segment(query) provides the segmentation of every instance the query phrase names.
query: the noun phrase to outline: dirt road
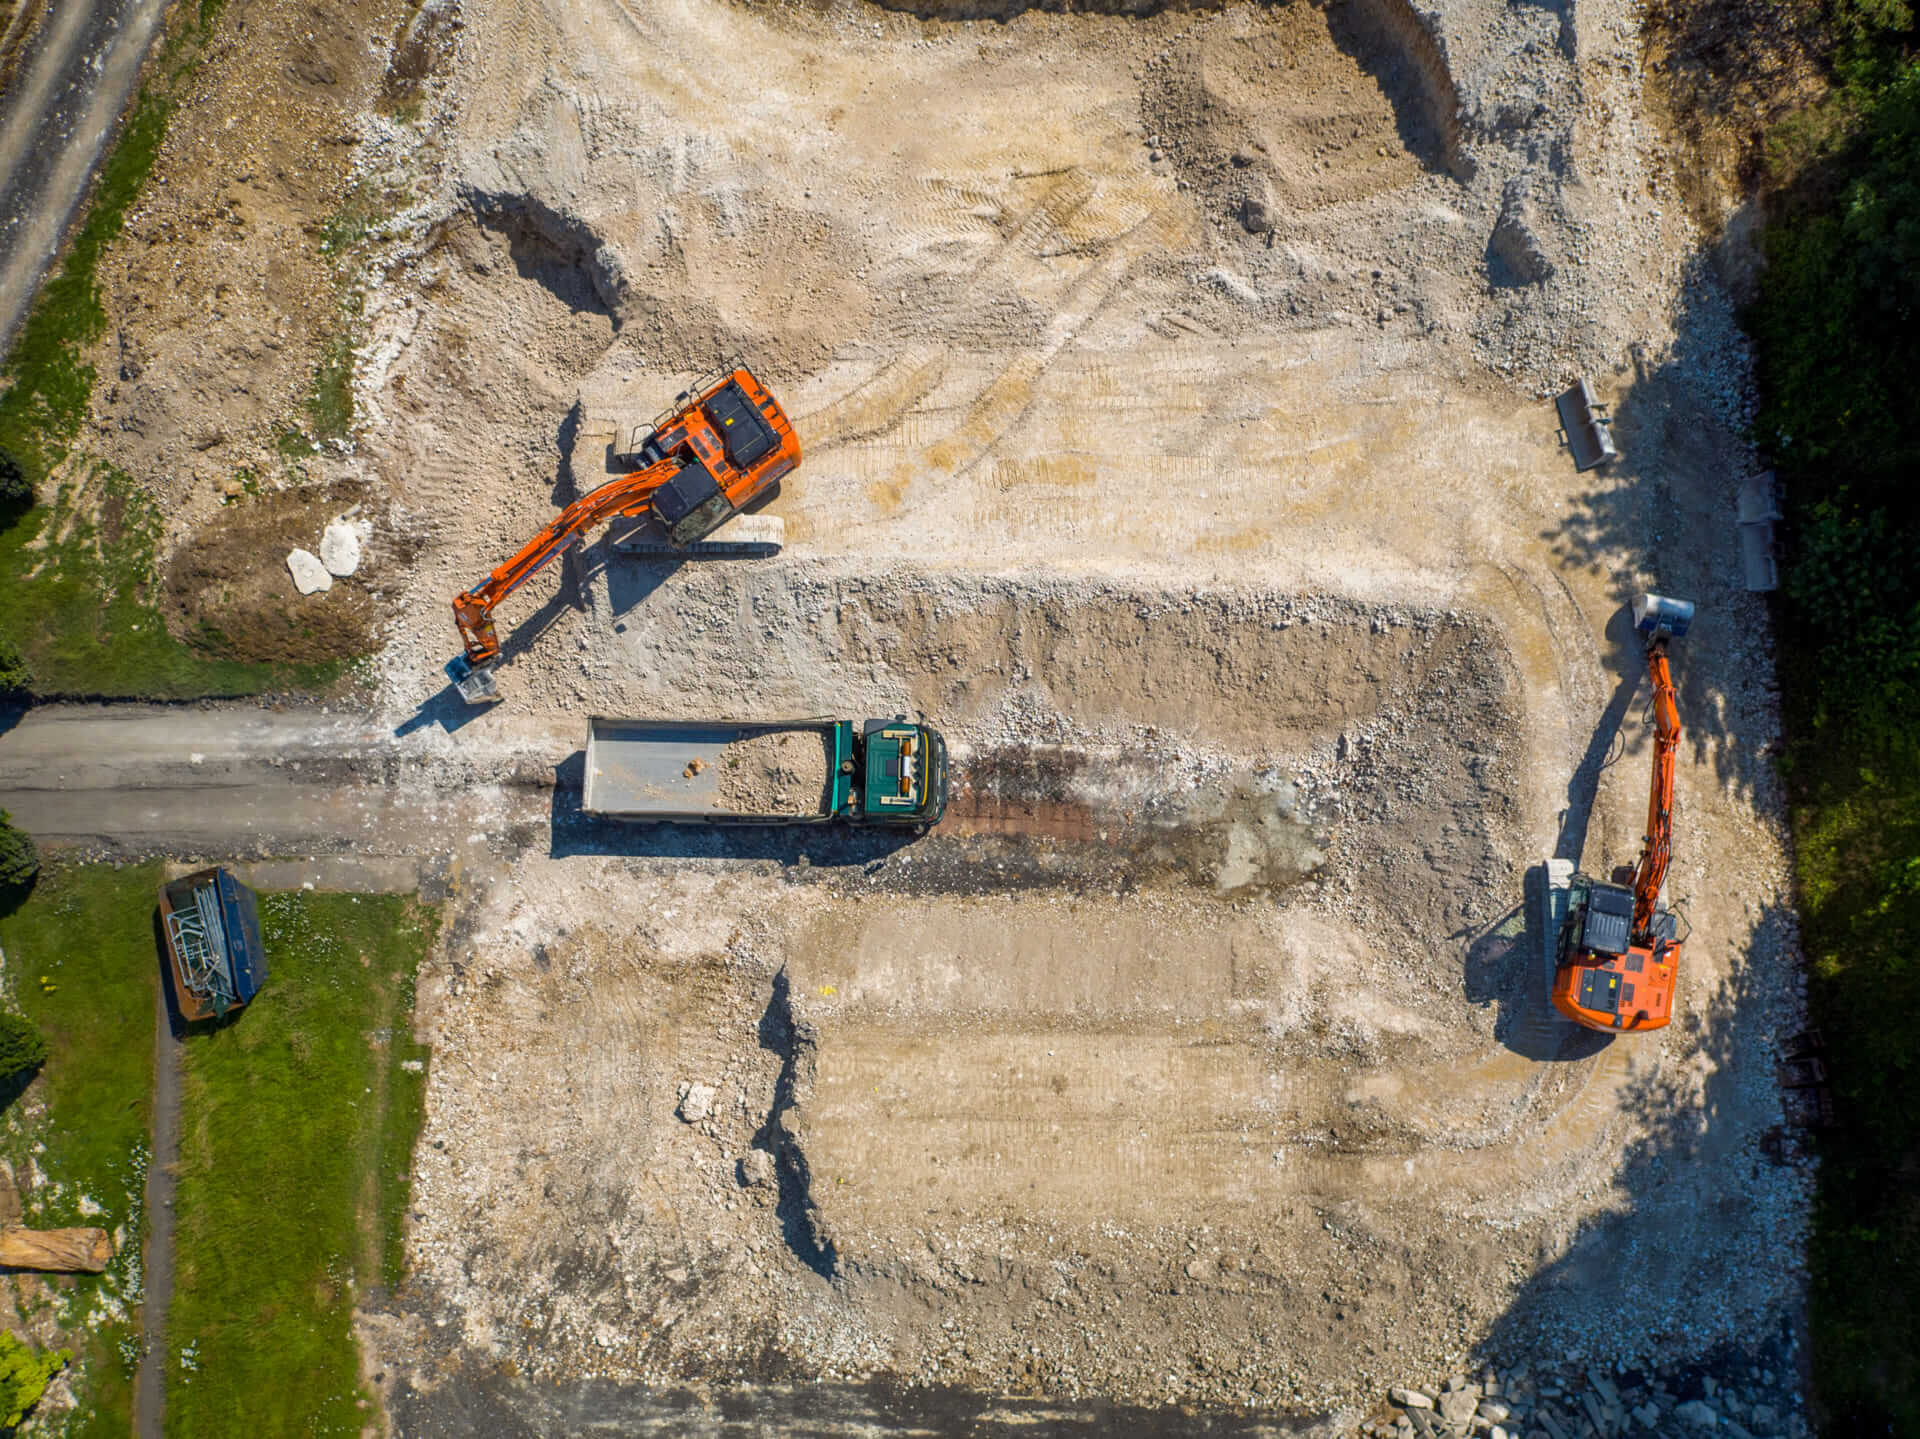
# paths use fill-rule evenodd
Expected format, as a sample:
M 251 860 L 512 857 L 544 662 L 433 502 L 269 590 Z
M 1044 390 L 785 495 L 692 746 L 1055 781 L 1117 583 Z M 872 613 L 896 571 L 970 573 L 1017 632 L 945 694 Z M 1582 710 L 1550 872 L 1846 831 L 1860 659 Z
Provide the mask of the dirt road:
M 166 0 L 113 0 L 103 4 L 55 4 L 41 24 L 11 83 L 0 90 L 0 353 L 9 346 L 131 99 L 141 68 L 166 8 Z

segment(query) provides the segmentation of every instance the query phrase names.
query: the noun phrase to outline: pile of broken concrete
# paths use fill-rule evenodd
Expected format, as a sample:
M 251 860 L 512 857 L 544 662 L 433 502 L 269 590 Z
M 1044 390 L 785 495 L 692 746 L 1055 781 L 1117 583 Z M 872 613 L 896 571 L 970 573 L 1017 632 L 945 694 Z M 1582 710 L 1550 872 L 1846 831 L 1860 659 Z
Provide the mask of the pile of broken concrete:
M 1388 1416 L 1367 1421 L 1359 1431 L 1369 1439 L 1619 1439 L 1634 1435 L 1713 1435 L 1736 1439 L 1807 1439 L 1811 1429 L 1792 1398 L 1771 1403 L 1763 1385 L 1743 1391 L 1707 1376 L 1685 1384 L 1678 1375 L 1655 1373 L 1636 1383 L 1614 1380 L 1598 1369 L 1587 1369 L 1583 1379 L 1567 1380 L 1542 1374 L 1537 1380 L 1524 1366 L 1503 1376 L 1488 1371 L 1476 1383 L 1455 1375 L 1437 1389 L 1401 1386 L 1390 1389 Z M 1693 1390 L 1698 1397 L 1678 1397 Z

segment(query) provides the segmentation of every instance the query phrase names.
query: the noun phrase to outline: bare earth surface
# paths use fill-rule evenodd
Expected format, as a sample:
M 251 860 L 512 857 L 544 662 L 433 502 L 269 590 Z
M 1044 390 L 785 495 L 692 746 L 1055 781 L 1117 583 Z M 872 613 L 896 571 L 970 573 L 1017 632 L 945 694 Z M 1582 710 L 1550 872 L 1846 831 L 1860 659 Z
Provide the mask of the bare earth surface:
M 434 1057 L 409 1243 L 412 1282 L 364 1314 L 371 1365 L 404 1432 L 556 1432 L 685 1385 L 709 1419 L 765 1383 L 1025 1395 L 1034 1403 L 1216 1406 L 1349 1434 L 1393 1384 L 1512 1364 L 1683 1362 L 1732 1346 L 1793 1352 L 1808 1188 L 1774 1089 L 1775 1041 L 1800 1023 L 1764 608 L 1738 589 L 1733 494 L 1744 469 L 1745 355 L 1643 112 L 1637 22 L 1620 0 L 1399 9 L 1390 0 L 971 19 L 850 4 L 474 2 L 440 15 L 428 64 L 392 16 L 322 57 L 359 96 L 419 69 L 407 106 L 339 102 L 338 184 L 385 197 L 356 294 L 353 442 L 306 462 L 307 482 L 354 486 L 373 520 L 366 583 L 387 586 L 370 708 L 273 759 L 274 738 L 237 739 L 235 806 L 269 802 L 247 848 L 438 856 L 454 912 L 418 998 Z M 443 689 L 449 599 L 607 470 L 610 455 L 697 372 L 741 353 L 793 414 L 807 457 L 773 504 L 788 537 L 777 560 L 671 564 L 587 548 L 502 607 L 504 705 L 474 717 Z M 925 839 L 597 828 L 577 813 L 585 716 L 883 715 L 919 710 L 950 737 L 956 790 L 949 820 Z M 1700 602 L 1675 664 L 1685 719 L 1672 890 L 1693 929 L 1675 1025 L 1608 1045 L 1553 1019 L 1525 870 L 1551 853 L 1603 875 L 1638 851 L 1650 749 L 1624 601 L 1646 587 Z M 232 309 L 152 344 L 97 417 L 148 447 L 178 556 L 219 537 L 219 457 L 256 453 L 296 400 L 303 291 L 232 282 Z M 1543 394 L 1584 369 L 1618 409 L 1619 465 L 1576 475 Z M 170 213 L 159 199 L 115 252 L 132 294 Z M 239 206 L 297 247 L 298 186 Z M 186 296 L 239 261 L 182 232 Z M 206 377 L 170 389 L 167 347 L 192 337 Z M 201 449 L 185 416 L 238 416 Z M 857 1403 L 845 1425 L 922 1422 Z M 679 1112 L 693 1084 L 715 1090 L 697 1122 Z M 289 12 L 234 2 L 270 33 Z M 152 782 L 199 788 L 175 757 Z

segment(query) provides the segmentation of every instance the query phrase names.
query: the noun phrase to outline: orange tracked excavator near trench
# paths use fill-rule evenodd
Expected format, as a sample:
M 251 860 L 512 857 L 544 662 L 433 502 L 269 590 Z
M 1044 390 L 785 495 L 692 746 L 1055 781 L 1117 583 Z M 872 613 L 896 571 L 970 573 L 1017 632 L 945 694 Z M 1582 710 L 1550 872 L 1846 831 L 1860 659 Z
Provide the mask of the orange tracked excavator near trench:
M 610 520 L 650 514 L 661 525 L 669 551 L 685 551 L 761 496 L 797 467 L 802 456 L 798 439 L 781 407 L 745 366 L 733 366 L 683 392 L 633 451 L 634 471 L 595 489 L 574 502 L 485 579 L 453 599 L 453 613 L 466 650 L 446 667 L 460 695 L 472 704 L 499 698 L 490 668 L 501 654 L 492 612 L 498 604 L 597 525 Z
M 1655 733 L 1652 783 L 1646 832 L 1630 888 L 1573 875 L 1568 886 L 1568 907 L 1558 935 L 1558 957 L 1550 999 L 1561 1015 L 1585 1027 L 1610 1033 L 1658 1029 L 1670 1022 L 1682 946 L 1676 913 L 1668 906 L 1665 890 L 1671 855 L 1676 755 L 1682 729 L 1667 656 L 1669 640 L 1685 635 L 1695 610 L 1692 603 L 1649 594 L 1636 597 L 1633 606 L 1635 628 L 1645 639 Z

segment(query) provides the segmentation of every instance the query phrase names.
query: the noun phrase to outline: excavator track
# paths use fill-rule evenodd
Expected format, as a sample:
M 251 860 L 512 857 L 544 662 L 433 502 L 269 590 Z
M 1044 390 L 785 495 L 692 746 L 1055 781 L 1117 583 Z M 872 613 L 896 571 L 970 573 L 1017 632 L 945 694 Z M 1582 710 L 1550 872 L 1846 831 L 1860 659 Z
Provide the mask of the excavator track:
M 629 534 L 611 541 L 613 551 L 621 555 L 680 559 L 721 558 L 768 558 L 779 554 L 784 547 L 785 521 L 776 515 L 742 515 L 729 520 L 710 537 L 681 547 L 673 547 L 653 525 L 644 525 Z

